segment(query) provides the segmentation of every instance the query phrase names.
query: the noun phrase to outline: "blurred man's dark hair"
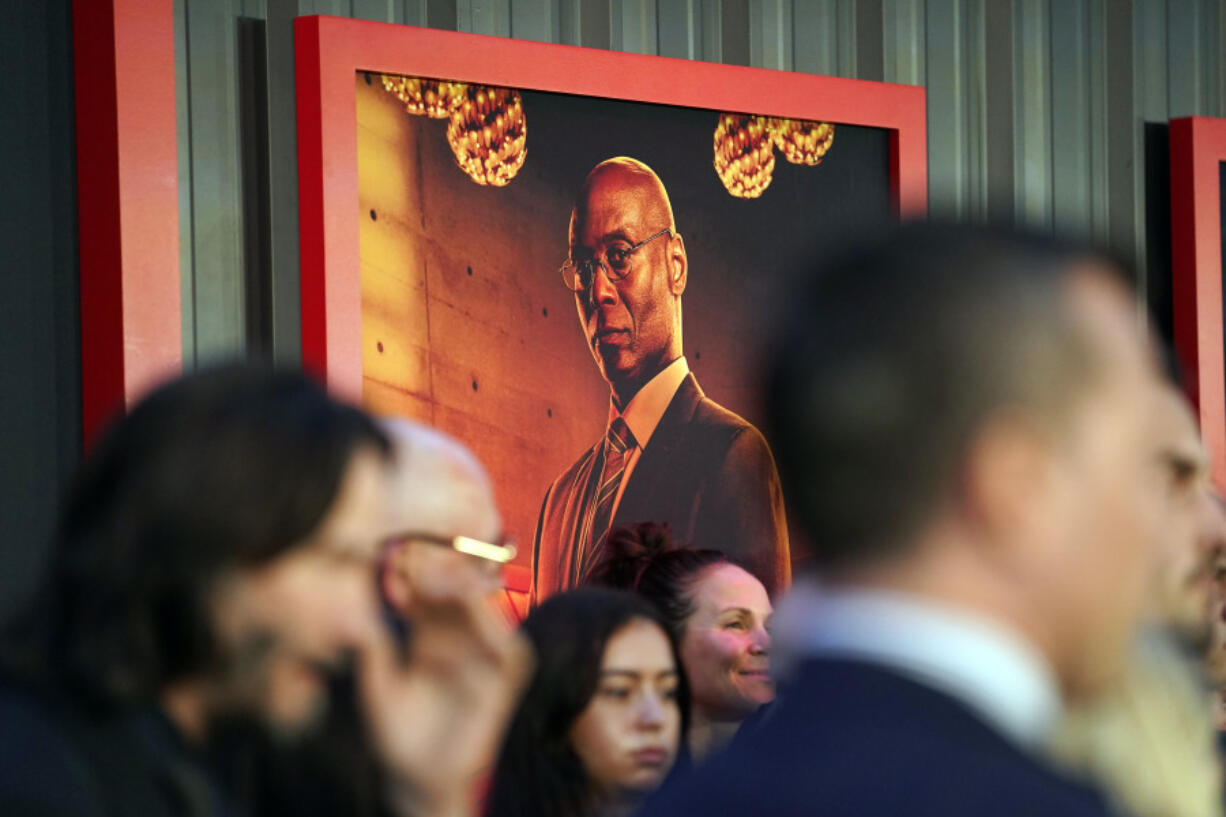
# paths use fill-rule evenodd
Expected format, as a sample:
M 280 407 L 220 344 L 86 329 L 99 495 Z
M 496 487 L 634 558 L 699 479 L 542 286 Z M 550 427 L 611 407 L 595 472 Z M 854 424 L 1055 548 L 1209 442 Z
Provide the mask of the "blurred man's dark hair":
M 244 364 L 216 367 L 172 381 L 146 398 L 99 439 L 69 493 L 46 582 L 31 604 L 6 632 L 3 658 L 8 672 L 32 682 L 48 682 L 65 693 L 103 705 L 119 706 L 149 700 L 170 683 L 215 669 L 220 657 L 212 632 L 207 595 L 222 570 L 256 567 L 303 543 L 332 507 L 347 467 L 360 447 L 389 451 L 386 437 L 363 412 L 330 399 L 323 388 L 306 374 Z
M 1102 796 L 1055 771 L 1046 754 L 1063 706 L 1102 690 L 1121 671 L 1143 604 L 1156 529 L 1163 517 L 1155 410 L 1160 380 L 1134 297 L 1107 256 L 1055 240 L 967 227 L 912 225 L 885 233 L 812 270 L 790 295 L 796 314 L 783 317 L 766 400 L 786 495 L 811 544 L 820 579 L 799 581 L 772 619 L 775 655 L 790 654 L 795 666 L 780 683 L 778 702 L 750 740 L 716 758 L 645 811 L 646 815 L 748 811 L 762 815 L 821 813 L 924 816 L 1053 814 L 1107 817 Z
M 768 394 L 772 430 L 777 441 L 776 452 L 790 502 L 814 545 L 813 561 L 820 570 L 879 558 L 905 543 L 947 487 L 972 435 L 989 413 L 1003 405 L 1020 405 L 1058 424 L 1094 375 L 1094 357 L 1063 293 L 1069 267 L 1104 258 L 1082 246 L 1048 238 L 947 226 L 911 225 L 888 240 L 864 245 L 806 279 L 794 294 L 797 316 L 780 342 Z

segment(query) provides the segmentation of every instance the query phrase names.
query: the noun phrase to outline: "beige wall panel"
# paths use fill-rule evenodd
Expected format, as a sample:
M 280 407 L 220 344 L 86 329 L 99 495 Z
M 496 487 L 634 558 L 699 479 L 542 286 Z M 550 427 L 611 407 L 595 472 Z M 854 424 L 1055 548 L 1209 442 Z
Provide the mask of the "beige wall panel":
M 367 377 L 363 380 L 363 395 L 366 406 L 370 411 L 378 416 L 402 417 L 431 425 L 435 425 L 434 404 L 430 401 Z

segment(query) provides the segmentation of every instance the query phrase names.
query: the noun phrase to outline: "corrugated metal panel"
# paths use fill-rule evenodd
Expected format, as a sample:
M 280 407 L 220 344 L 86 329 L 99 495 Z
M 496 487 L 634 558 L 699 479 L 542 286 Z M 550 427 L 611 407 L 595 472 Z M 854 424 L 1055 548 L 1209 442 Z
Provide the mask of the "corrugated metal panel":
M 190 292 L 184 291 L 183 306 L 185 314 L 191 311 L 192 336 L 183 358 L 196 361 L 243 352 L 247 348 L 243 234 L 239 145 L 237 19 L 242 13 L 241 3 L 234 0 L 187 0 L 183 3 L 187 56 L 185 70 L 187 94 L 186 111 L 190 136 L 188 147 L 188 176 L 181 181 L 189 186 L 192 203 L 187 221 L 190 232 L 184 239 L 190 244 L 193 265 Z
M 677 0 L 672 13 L 661 15 L 658 21 L 657 30 L 659 42 L 659 53 L 664 56 L 691 59 L 706 59 L 703 36 L 704 30 L 704 3 L 700 0 Z
M 560 17 L 558 0 L 513 0 L 510 5 L 510 26 L 509 33 L 513 38 L 546 42 L 558 42 L 560 38 Z
M 803 9 L 799 13 L 799 21 L 793 22 L 792 0 L 764 0 L 754 4 L 751 11 L 750 46 L 750 62 L 755 66 L 785 70 L 794 70 L 794 49 L 798 49 L 804 59 L 810 59 L 813 54 L 824 51 L 821 28 L 815 28 Z
M 278 357 L 297 357 L 296 189 L 293 144 L 292 16 L 323 13 L 664 55 L 923 85 L 928 88 L 930 199 L 933 211 L 973 219 L 1010 220 L 1106 241 L 1136 258 L 1143 273 L 1154 216 L 1146 211 L 1146 148 L 1155 138 L 1152 124 L 1186 114 L 1223 115 L 1226 35 L 1217 0 L 668 0 L 178 0 L 184 359 L 248 348 L 244 270 L 269 277 L 271 336 Z M 268 270 L 256 269 L 243 250 L 244 196 L 240 146 L 252 136 L 239 120 L 238 17 L 267 17 L 267 68 Z
M 971 125 L 968 118 L 966 87 L 972 76 L 966 65 L 965 42 L 966 9 L 963 0 L 928 0 L 926 7 L 925 34 L 926 63 L 925 82 L 928 92 L 928 117 L 929 197 L 935 213 L 959 217 L 967 215 L 967 169 L 969 165 L 967 138 Z
M 1014 80 L 1013 84 L 1014 175 L 1015 220 L 1020 224 L 1035 228 L 1050 228 L 1052 219 L 1052 90 L 1049 6 L 1047 0 L 1022 0 L 1014 5 Z
M 511 3 L 507 0 L 457 0 L 456 6 L 457 18 L 457 29 L 460 31 L 501 36 L 511 36 Z
M 0 244 L 4 247 L 3 272 L 0 276 L 0 378 L 5 385 L 0 395 L 0 459 L 0 528 L 5 532 L 0 547 L 0 620 L 5 620 L 25 603 L 42 578 L 64 490 L 81 458 L 81 341 L 79 299 L 77 197 L 72 22 L 72 4 L 66 0 L 7 5 L 0 23 L 0 67 L 8 80 L 0 90 L 0 106 L 9 113 L 1 140 L 5 162 Z
M 657 10 L 655 0 L 611 0 L 611 49 L 642 54 L 659 54 L 659 48 L 657 26 Z
M 915 85 L 924 85 L 926 74 L 926 54 L 924 33 L 926 29 L 926 4 L 921 0 L 882 0 L 883 54 L 883 81 Z
M 1092 142 L 1094 135 L 1092 121 L 1095 107 L 1092 102 L 1090 49 L 1085 46 L 1090 40 L 1089 4 L 1084 0 L 1052 3 L 1050 29 L 1051 69 L 1051 120 L 1059 126 L 1052 129 L 1051 195 L 1053 225 L 1073 235 L 1090 235 L 1092 231 Z

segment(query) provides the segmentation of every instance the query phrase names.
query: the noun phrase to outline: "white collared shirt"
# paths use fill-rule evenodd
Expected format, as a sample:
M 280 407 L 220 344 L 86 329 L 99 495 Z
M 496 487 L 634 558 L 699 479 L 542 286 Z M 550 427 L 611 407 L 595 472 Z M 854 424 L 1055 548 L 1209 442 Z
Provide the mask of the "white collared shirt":
M 610 425 L 619 414 L 624 420 L 635 440 L 635 446 L 629 450 L 621 481 L 609 518 L 614 518 L 631 475 L 651 437 L 680 386 L 690 372 L 686 358 L 682 356 L 665 367 L 638 391 L 623 411 L 619 413 L 611 400 L 608 419 Z
M 1058 721 L 1062 707 L 1054 674 L 1045 658 L 1026 640 L 1002 625 L 958 609 L 912 595 L 876 590 L 831 590 L 808 582 L 798 583 L 774 613 L 772 664 L 777 672 L 786 673 L 801 657 L 823 655 L 853 658 L 880 664 L 927 686 L 943 692 L 969 706 L 996 729 L 1025 748 L 1038 751 Z

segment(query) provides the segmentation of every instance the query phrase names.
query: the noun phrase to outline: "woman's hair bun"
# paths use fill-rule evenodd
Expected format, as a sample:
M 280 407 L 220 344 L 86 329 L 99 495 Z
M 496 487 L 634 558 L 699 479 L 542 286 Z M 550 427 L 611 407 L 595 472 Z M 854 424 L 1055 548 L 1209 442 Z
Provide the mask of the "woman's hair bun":
M 650 564 L 663 554 L 673 550 L 674 546 L 668 526 L 652 522 L 646 522 L 631 526 L 612 529 L 604 547 L 606 556 L 594 566 L 585 583 L 634 591 L 642 574 Z

